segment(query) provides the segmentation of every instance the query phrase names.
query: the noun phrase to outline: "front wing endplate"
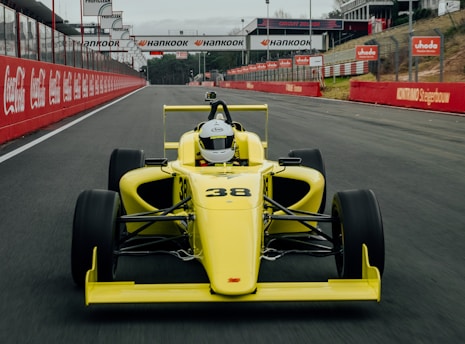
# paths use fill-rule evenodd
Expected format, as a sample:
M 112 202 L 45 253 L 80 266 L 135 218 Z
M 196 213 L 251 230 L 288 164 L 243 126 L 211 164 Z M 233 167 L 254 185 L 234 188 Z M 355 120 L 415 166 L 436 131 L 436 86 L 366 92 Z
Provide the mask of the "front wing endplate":
M 367 245 L 362 245 L 363 271 L 361 279 L 331 279 L 326 282 L 280 282 L 258 283 L 256 291 L 252 294 L 230 296 L 212 293 L 208 283 L 156 284 L 137 284 L 131 281 L 125 282 L 97 282 L 97 247 L 93 251 L 92 268 L 86 273 L 85 290 L 85 305 L 95 304 L 124 303 L 209 302 L 227 302 L 314 301 L 333 301 L 366 300 L 380 301 L 381 293 L 381 280 L 379 270 L 369 264 Z

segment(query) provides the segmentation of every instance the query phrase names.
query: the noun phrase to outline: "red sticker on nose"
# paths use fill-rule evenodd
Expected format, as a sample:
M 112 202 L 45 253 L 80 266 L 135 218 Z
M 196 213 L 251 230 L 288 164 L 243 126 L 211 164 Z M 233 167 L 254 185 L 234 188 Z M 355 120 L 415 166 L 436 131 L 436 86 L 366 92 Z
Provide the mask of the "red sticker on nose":
M 240 278 L 234 278 L 232 277 L 228 279 L 228 283 L 236 283 L 240 282 Z

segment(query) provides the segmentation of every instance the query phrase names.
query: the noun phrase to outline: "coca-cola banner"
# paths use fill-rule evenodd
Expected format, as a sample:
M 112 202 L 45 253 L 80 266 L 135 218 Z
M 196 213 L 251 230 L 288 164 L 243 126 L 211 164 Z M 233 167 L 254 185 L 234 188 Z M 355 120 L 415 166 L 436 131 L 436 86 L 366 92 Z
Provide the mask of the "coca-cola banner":
M 0 143 L 20 136 L 68 116 L 90 108 L 104 102 L 145 85 L 145 80 L 137 77 L 92 71 L 83 69 L 2 56 L 0 56 L 0 78 L 3 82 L 0 90 L 3 95 L 3 102 L 0 114 Z

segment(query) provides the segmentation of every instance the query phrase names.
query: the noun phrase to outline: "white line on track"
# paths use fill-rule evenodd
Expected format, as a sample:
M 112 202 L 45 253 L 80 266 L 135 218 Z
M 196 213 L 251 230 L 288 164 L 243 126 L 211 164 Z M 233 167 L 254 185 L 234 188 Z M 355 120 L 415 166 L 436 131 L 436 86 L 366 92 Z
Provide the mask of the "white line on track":
M 61 132 L 94 115 L 102 110 L 107 108 L 113 105 L 130 96 L 144 88 L 140 88 L 116 100 L 101 107 L 61 127 L 47 134 L 16 149 L 4 155 L 0 156 L 0 164 L 29 149 L 39 144 Z

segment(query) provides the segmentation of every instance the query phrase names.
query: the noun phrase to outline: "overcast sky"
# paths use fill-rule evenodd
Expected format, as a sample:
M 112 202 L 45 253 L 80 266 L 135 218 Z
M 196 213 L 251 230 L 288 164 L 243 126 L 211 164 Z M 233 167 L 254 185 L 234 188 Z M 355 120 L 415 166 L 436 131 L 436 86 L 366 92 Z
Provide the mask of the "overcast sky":
M 241 28 L 241 19 L 244 19 L 245 26 L 255 18 L 266 18 L 267 14 L 266 0 L 162 0 L 112 0 L 113 11 L 123 11 L 123 25 L 133 25 L 132 35 L 176 35 L 181 30 L 187 35 L 192 34 L 225 35 Z M 312 19 L 320 19 L 324 15 L 332 11 L 334 6 L 334 0 L 269 0 L 269 17 L 275 17 L 275 13 L 281 10 L 291 18 L 299 19 L 309 18 L 311 2 Z M 58 15 L 72 23 L 80 23 L 80 0 L 55 0 L 55 10 Z M 97 22 L 97 17 L 86 17 L 83 22 L 88 23 Z M 52 8 L 52 0 L 38 0 L 48 7 Z

